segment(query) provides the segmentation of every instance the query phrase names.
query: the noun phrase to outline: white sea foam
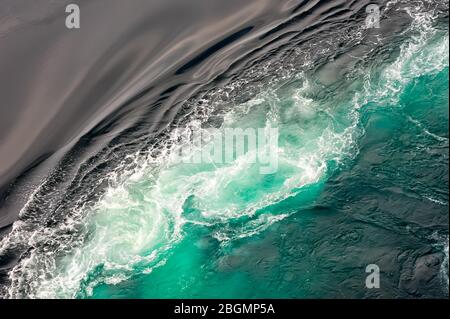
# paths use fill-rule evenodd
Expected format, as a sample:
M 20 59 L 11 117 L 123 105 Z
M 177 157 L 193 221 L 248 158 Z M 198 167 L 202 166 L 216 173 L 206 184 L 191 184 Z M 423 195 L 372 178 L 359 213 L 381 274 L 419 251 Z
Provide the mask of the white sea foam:
M 314 116 L 310 113 L 325 108 L 332 112 L 330 106 L 311 106 L 312 101 L 299 97 L 299 89 L 293 88 L 291 97 L 284 97 L 284 102 L 273 92 L 266 92 L 247 102 L 236 106 L 228 112 L 223 125 L 239 127 L 244 121 L 246 125 L 282 125 L 285 142 L 275 150 L 278 154 L 282 171 L 278 173 L 281 183 L 270 189 L 259 189 L 265 175 L 259 173 L 258 164 L 251 161 L 246 153 L 233 162 L 211 167 L 205 164 L 195 164 L 174 163 L 170 162 L 170 148 L 156 160 L 143 157 L 137 160 L 140 168 L 131 173 L 127 172 L 126 179 L 112 175 L 111 185 L 100 200 L 91 209 L 82 222 L 90 234 L 84 243 L 62 257 L 52 256 L 46 260 L 52 264 L 50 268 L 40 270 L 38 259 L 42 258 L 40 253 L 30 253 L 11 274 L 12 282 L 9 296 L 18 298 L 25 273 L 33 277 L 33 287 L 27 291 L 28 296 L 41 298 L 48 297 L 75 297 L 89 275 L 98 272 L 95 284 L 105 283 L 114 284 L 126 279 L 133 270 L 139 268 L 146 272 L 161 264 L 170 248 L 183 238 L 183 225 L 187 223 L 210 225 L 222 223 L 247 216 L 249 219 L 239 232 L 225 226 L 212 235 L 223 242 L 255 235 L 289 214 L 272 215 L 267 213 L 253 217 L 258 210 L 281 201 L 291 196 L 304 186 L 319 182 L 327 173 L 328 162 L 338 160 L 347 153 L 354 140 L 352 132 L 356 127 L 356 122 L 343 131 L 335 130 L 332 119 L 326 114 Z M 301 132 L 296 120 L 291 119 L 290 108 L 301 109 L 303 106 L 309 115 L 300 114 L 302 120 L 314 122 L 304 123 Z M 174 148 L 188 138 L 177 131 L 170 139 Z M 193 208 L 199 211 L 198 215 L 184 215 L 184 206 L 191 197 Z M 92 282 L 83 288 L 85 293 L 92 293 Z M 188 125 L 201 129 L 197 118 Z M 288 141 L 290 135 L 300 139 L 293 144 Z M 285 123 L 281 123 L 281 113 L 285 111 Z M 253 198 L 248 200 L 246 192 Z

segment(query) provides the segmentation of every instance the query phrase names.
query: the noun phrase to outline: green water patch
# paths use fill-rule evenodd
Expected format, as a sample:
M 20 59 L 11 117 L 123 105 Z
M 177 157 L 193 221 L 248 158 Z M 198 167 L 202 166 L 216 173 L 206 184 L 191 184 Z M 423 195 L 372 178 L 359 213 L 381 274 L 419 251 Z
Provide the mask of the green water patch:
M 295 195 L 261 208 L 256 216 L 276 216 L 288 212 L 295 212 L 250 237 L 238 238 L 230 242 L 223 242 L 214 237 L 214 231 L 229 228 L 236 230 L 238 234 L 245 234 L 250 218 L 238 219 L 206 228 L 198 225 L 185 225 L 186 236 L 174 249 L 163 266 L 154 269 L 150 274 L 138 275 L 116 286 L 104 285 L 97 287 L 93 297 L 174 298 L 307 298 L 342 297 L 346 298 L 415 296 L 419 294 L 430 297 L 445 296 L 445 273 L 438 267 L 429 266 L 426 274 L 414 275 L 417 271 L 417 260 L 434 259 L 438 265 L 447 259 L 444 246 L 449 245 L 445 229 L 448 221 L 448 68 L 411 77 L 396 99 L 392 94 L 361 105 L 361 126 L 365 132 L 359 141 L 359 153 L 355 160 L 343 170 L 336 169 L 335 162 L 327 162 L 329 176 L 314 184 L 304 187 Z M 365 266 L 376 262 L 382 269 L 382 289 L 376 292 L 364 289 Z M 320 111 L 316 109 L 293 123 L 312 124 Z M 305 146 L 304 141 L 300 141 L 287 130 L 285 143 Z M 263 187 L 275 181 L 275 176 L 266 176 L 264 182 L 257 184 Z M 321 127 L 316 123 L 307 128 L 312 134 Z M 193 204 L 186 203 L 185 209 L 194 214 Z M 289 126 L 290 117 L 284 124 Z M 284 107 L 293 101 L 284 102 Z M 124 295 L 122 291 L 133 291 Z M 404 65 L 411 68 L 411 62 Z
M 444 139 L 448 133 L 448 67 L 437 73 L 418 77 L 406 87 L 395 110 L 371 103 L 367 104 L 362 122 L 365 132 L 359 142 L 361 146 L 359 155 L 347 169 L 335 171 L 325 183 L 319 183 L 299 194 L 261 210 L 274 215 L 289 211 L 296 212 L 253 236 L 224 243 L 213 237 L 214 228 L 191 224 L 185 224 L 185 237 L 174 249 L 163 266 L 155 268 L 148 274 L 137 274 L 130 279 L 115 285 L 99 285 L 94 291 L 94 298 L 315 298 L 412 297 L 416 296 L 437 297 L 446 295 L 445 275 L 438 266 L 446 259 L 444 247 L 448 238 L 432 235 L 437 232 L 444 236 L 448 222 L 448 177 L 448 143 Z M 381 288 L 376 291 L 364 288 L 365 266 L 374 262 L 382 269 Z M 246 223 L 242 221 L 228 225 L 234 229 L 245 228 Z M 406 115 L 419 119 L 424 126 L 413 125 Z M 420 266 L 421 260 L 436 260 L 436 265 Z M 443 246 L 435 248 L 435 241 L 442 241 Z M 220 229 L 226 225 L 215 225 Z

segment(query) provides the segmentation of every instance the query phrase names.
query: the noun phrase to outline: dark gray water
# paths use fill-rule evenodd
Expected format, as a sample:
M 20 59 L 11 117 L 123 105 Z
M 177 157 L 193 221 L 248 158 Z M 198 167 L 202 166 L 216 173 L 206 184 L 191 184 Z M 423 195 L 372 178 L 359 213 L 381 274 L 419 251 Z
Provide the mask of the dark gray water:
M 21 185 L 22 178 L 30 179 L 29 170 L 37 166 L 44 175 L 84 136 L 97 127 L 97 131 L 122 113 L 128 112 L 127 118 L 121 118 L 103 142 L 107 143 L 111 137 L 145 118 L 148 130 L 157 129 L 170 121 L 179 106 L 179 102 L 194 94 L 195 89 L 210 81 L 247 55 L 261 55 L 270 48 L 264 46 L 278 37 L 280 32 L 265 36 L 264 41 L 259 38 L 280 24 L 306 10 L 312 19 L 334 5 L 315 5 L 313 10 L 300 7 L 294 12 L 299 3 L 288 1 L 182 1 L 133 0 L 126 3 L 122 0 L 90 1 L 78 1 L 82 11 L 82 29 L 70 30 L 65 27 L 65 7 L 72 1 L 54 1 L 2 0 L 0 4 L 0 81 L 2 101 L 0 130 L 0 186 L 3 200 L 0 216 L 0 228 L 9 225 L 16 217 L 23 199 L 10 188 Z M 100 139 L 97 143 L 97 151 L 104 145 Z

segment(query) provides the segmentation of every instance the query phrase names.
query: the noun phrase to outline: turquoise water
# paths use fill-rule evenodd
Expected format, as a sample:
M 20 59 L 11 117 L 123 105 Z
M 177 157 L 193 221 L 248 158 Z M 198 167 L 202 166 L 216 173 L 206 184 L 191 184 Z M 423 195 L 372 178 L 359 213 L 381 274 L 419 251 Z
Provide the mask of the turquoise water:
M 186 164 L 166 165 L 152 183 L 145 174 L 105 200 L 108 204 L 94 218 L 96 227 L 105 227 L 94 249 L 103 248 L 110 254 L 100 257 L 117 263 L 110 267 L 103 264 L 90 272 L 93 280 L 84 281 L 79 297 L 110 298 L 176 298 L 337 297 L 364 296 L 368 292 L 363 288 L 364 263 L 385 263 L 383 256 L 408 245 L 421 245 L 413 233 L 423 221 L 413 203 L 432 207 L 438 218 L 445 219 L 448 199 L 445 193 L 447 167 L 448 132 L 448 38 L 442 35 L 432 39 L 405 60 L 402 55 L 396 62 L 383 68 L 375 80 L 342 86 L 347 91 L 339 97 L 321 99 L 314 96 L 314 81 L 297 76 L 280 87 L 233 109 L 222 125 L 229 127 L 261 127 L 268 125 L 279 127 L 279 169 L 275 174 L 258 174 L 258 164 L 240 163 L 218 167 L 202 164 Z M 122 265 L 129 266 L 130 251 L 144 259 L 152 256 L 150 262 L 139 259 L 129 272 L 120 270 Z M 398 248 L 389 241 L 393 237 L 385 232 L 401 234 L 402 239 L 395 239 Z M 389 286 L 393 284 L 392 273 L 382 282 Z M 133 209 L 128 208 L 130 202 L 137 204 Z M 98 277 L 107 282 L 97 284 Z M 341 291 L 335 289 L 346 282 Z M 422 62 L 430 64 L 418 68 Z M 106 236 L 108 243 L 100 243 Z M 107 284 L 116 279 L 118 284 Z
M 291 74 L 246 102 L 193 119 L 187 124 L 188 128 L 200 130 L 212 125 L 217 128 L 278 128 L 277 145 L 263 145 L 268 153 L 277 155 L 277 170 L 261 175 L 261 163 L 253 161 L 249 152 L 228 163 L 179 163 L 171 156 L 189 140 L 191 130 L 173 132 L 169 145 L 156 159 L 133 153 L 129 159 L 138 163 L 132 171 L 111 174 L 108 189 L 99 201 L 89 208 L 89 212 L 65 227 L 82 226 L 85 236 L 68 252 L 58 253 L 42 265 L 37 262 L 42 256 L 32 255 L 16 270 L 35 280 L 27 292 L 35 297 L 122 298 L 244 298 L 410 297 L 414 296 L 437 297 L 448 295 L 448 226 L 448 111 L 448 32 L 425 27 L 418 35 L 404 40 L 397 55 L 388 62 L 375 60 L 358 68 L 332 85 L 327 84 L 320 71 Z M 381 269 L 381 288 L 375 291 L 364 288 L 365 266 L 376 263 Z M 20 295 L 21 279 L 15 280 L 12 272 L 11 296 Z M 438 268 L 438 276 L 431 275 Z
M 414 205 L 431 206 L 438 218 L 445 219 L 448 201 L 445 191 L 447 186 L 448 116 L 448 67 L 443 56 L 440 67 L 423 74 L 414 73 L 401 83 L 393 82 L 400 89 L 384 97 L 365 96 L 366 101 L 356 109 L 353 97 L 334 105 L 335 101 L 306 100 L 306 112 L 279 124 L 281 128 L 280 140 L 285 154 L 291 150 L 305 162 L 306 169 L 298 171 L 283 160 L 280 161 L 280 171 L 272 175 L 257 177 L 246 171 L 239 171 L 237 175 L 227 176 L 233 184 L 230 188 L 220 187 L 213 195 L 206 192 L 206 199 L 214 202 L 196 204 L 210 206 L 202 211 L 220 207 L 225 211 L 230 201 L 230 192 L 236 192 L 246 205 L 259 203 L 258 192 L 274 194 L 283 189 L 281 197 L 289 196 L 257 209 L 255 215 L 241 217 L 235 220 L 227 215 L 227 222 L 208 225 L 186 221 L 182 228 L 183 236 L 161 265 L 149 273 L 132 275 L 130 279 L 116 285 L 100 284 L 93 291 L 92 297 L 99 298 L 212 298 L 300 297 L 306 298 L 364 296 L 367 292 L 363 289 L 364 261 L 386 263 L 382 256 L 392 257 L 384 245 L 389 242 L 393 251 L 409 245 L 420 246 L 420 238 L 414 238 L 413 230 L 408 230 L 424 223 Z M 295 93 L 283 87 L 276 105 L 279 117 L 296 107 Z M 250 121 L 267 114 L 271 104 L 264 99 L 254 112 L 240 118 L 242 122 L 253 125 Z M 300 178 L 287 191 L 282 188 L 292 175 Z M 441 38 L 431 45 L 444 46 L 448 56 L 448 39 Z M 370 90 L 383 89 L 386 79 L 381 78 Z M 388 273 L 382 283 L 391 286 L 395 274 Z M 408 72 L 414 61 L 405 61 L 400 72 Z M 195 203 L 191 202 L 183 208 L 183 215 L 188 211 Z M 300 181 L 306 172 L 311 172 L 306 182 Z M 393 232 L 402 237 L 391 242 Z M 281 219 L 274 224 L 267 216 Z M 214 174 L 210 177 L 216 184 L 218 177 Z M 199 174 L 196 168 L 188 174 Z M 430 203 L 422 203 L 427 196 Z M 342 291 L 335 289 L 342 284 Z M 212 222 L 209 216 L 205 222 Z

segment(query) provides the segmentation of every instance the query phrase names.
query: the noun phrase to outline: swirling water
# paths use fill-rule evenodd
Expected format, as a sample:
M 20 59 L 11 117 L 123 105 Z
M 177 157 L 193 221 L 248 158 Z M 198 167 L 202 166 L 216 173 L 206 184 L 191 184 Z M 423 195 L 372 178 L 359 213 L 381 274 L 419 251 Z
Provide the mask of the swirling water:
M 4 276 L 1 292 L 6 297 L 57 298 L 266 297 L 309 298 L 448 297 L 448 26 L 441 21 L 448 18 L 448 3 L 392 1 L 383 5 L 382 30 L 364 29 L 363 17 L 346 11 L 334 21 L 339 5 L 323 9 L 321 16 L 343 27 L 339 30 L 309 37 L 295 29 L 307 16 L 280 24 L 278 38 L 290 37 L 288 42 L 264 44 L 264 55 L 240 63 L 200 89 L 195 89 L 164 128 L 150 134 L 139 121 L 112 140 L 99 152 L 84 159 L 81 150 L 63 159 L 56 170 L 34 189 L 16 221 L 0 243 L 0 261 L 13 262 Z M 279 128 L 277 148 L 278 168 L 273 174 L 260 174 L 260 165 L 245 154 L 230 163 L 215 165 L 208 163 L 178 163 L 170 156 L 189 139 L 190 128 L 200 130 L 210 128 Z M 381 289 L 369 289 L 364 286 L 367 264 L 377 264 L 381 271 Z M 95 128 L 81 149 L 88 149 L 90 141 L 114 131 L 108 124 Z M 208 69 L 208 63 L 194 60 L 184 66 L 180 72 L 196 64 Z M 165 94 L 177 91 L 176 85 Z M 130 116 L 125 111 L 117 117 Z

